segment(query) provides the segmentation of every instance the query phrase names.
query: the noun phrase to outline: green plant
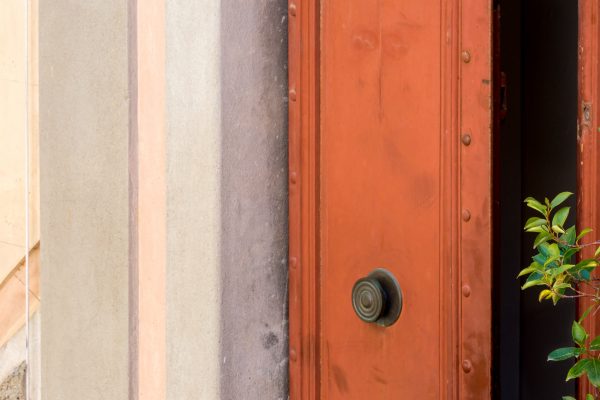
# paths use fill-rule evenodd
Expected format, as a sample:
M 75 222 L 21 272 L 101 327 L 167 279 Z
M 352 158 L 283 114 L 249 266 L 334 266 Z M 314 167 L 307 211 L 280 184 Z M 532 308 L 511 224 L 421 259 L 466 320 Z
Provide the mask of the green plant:
M 592 230 L 587 228 L 578 233 L 575 226 L 565 227 L 570 207 L 560 207 L 573 193 L 563 191 L 551 200 L 546 198 L 543 203 L 531 197 L 524 200 L 527 205 L 539 214 L 527 220 L 524 227 L 525 231 L 537 233 L 532 247 L 538 251 L 532 258 L 532 263 L 520 272 L 519 277 L 526 277 L 522 290 L 540 286 L 539 301 L 552 301 L 555 305 L 563 298 L 589 298 L 591 305 L 578 321 L 574 321 L 571 328 L 573 346 L 554 350 L 548 356 L 548 361 L 561 361 L 571 359 L 576 359 L 575 365 L 568 371 L 566 381 L 587 375 L 588 380 L 595 389 L 593 394 L 587 394 L 586 400 L 600 400 L 600 336 L 591 339 L 582 324 L 584 319 L 597 313 L 600 308 L 600 280 L 591 274 L 599 264 L 600 242 L 582 243 L 582 239 Z M 593 257 L 576 262 L 576 255 L 588 246 L 597 246 Z M 562 400 L 576 400 L 570 396 L 564 396 Z

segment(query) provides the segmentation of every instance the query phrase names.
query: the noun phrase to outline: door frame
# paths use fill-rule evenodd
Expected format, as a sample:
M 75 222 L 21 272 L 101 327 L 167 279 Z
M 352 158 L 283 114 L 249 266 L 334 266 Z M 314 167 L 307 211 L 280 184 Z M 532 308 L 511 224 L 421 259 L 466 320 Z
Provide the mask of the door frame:
M 317 255 L 318 251 L 318 137 L 319 89 L 318 85 L 319 45 L 319 0 L 290 0 L 288 4 L 288 73 L 289 125 L 288 129 L 289 185 L 289 264 L 288 270 L 289 314 L 289 386 L 290 400 L 317 399 L 319 390 L 318 379 L 319 374 L 318 325 L 318 281 Z
M 446 206 L 440 213 L 440 225 L 445 233 L 440 241 L 440 263 L 449 267 L 441 269 L 440 304 L 442 308 L 440 347 L 440 399 L 488 399 L 491 392 L 492 304 L 492 203 L 492 0 L 443 0 L 441 8 L 441 43 L 442 93 L 440 166 L 440 202 Z M 289 122 L 289 354 L 290 396 L 291 400 L 316 400 L 320 398 L 320 390 L 319 263 L 319 154 L 320 122 L 319 118 L 320 40 L 320 0 L 288 0 Z
M 578 230 L 589 226 L 594 229 L 593 240 L 600 240 L 600 211 L 598 206 L 600 185 L 600 177 L 598 173 L 600 148 L 597 107 L 600 99 L 600 94 L 598 78 L 598 67 L 600 47 L 600 29 L 598 21 L 600 6 L 596 0 L 579 0 L 579 37 L 578 60 L 578 128 L 577 133 L 578 155 L 578 184 L 577 203 L 578 216 L 577 220 Z M 600 334 L 600 316 L 585 319 L 584 325 L 590 336 L 594 337 Z M 591 392 L 591 386 L 586 379 L 580 379 L 579 384 L 579 398 L 583 400 L 586 393 Z M 587 299 L 579 301 L 579 311 L 580 315 L 591 305 Z M 584 249 L 580 257 L 584 258 L 593 257 L 593 248 Z

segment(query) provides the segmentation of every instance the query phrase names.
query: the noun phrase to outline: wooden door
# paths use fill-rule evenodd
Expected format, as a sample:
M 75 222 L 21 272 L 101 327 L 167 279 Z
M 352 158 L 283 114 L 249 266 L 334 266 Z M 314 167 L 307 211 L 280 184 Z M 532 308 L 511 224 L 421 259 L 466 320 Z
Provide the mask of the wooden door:
M 578 229 L 590 227 L 595 229 L 588 237 L 590 241 L 600 240 L 600 179 L 599 170 L 600 142 L 597 137 L 600 131 L 597 108 L 600 101 L 599 72 L 600 38 L 600 26 L 598 20 L 600 9 L 599 3 L 594 0 L 579 0 L 579 77 L 578 104 L 578 166 L 577 221 Z M 592 318 L 587 317 L 584 323 L 587 331 L 592 338 L 600 335 L 600 314 Z M 584 399 L 586 393 L 593 393 L 593 389 L 585 379 L 581 379 L 579 383 L 580 399 Z M 580 257 L 585 258 L 593 257 L 594 248 L 590 247 L 582 252 Z M 590 306 L 589 300 L 582 299 L 579 304 L 580 314 Z
M 289 4 L 290 114 L 290 391 L 292 399 L 489 399 L 491 380 L 491 77 L 491 3 L 487 0 L 337 0 L 307 1 L 292 0 Z M 403 311 L 395 324 L 386 327 L 360 320 L 351 305 L 354 283 L 378 268 L 387 269 L 397 280 L 403 292 Z

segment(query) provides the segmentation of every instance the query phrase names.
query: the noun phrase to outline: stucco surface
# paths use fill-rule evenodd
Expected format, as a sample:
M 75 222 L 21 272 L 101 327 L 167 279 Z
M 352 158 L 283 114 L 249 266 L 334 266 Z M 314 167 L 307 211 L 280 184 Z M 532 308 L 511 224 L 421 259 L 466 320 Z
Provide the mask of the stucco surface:
M 286 1 L 262 1 L 181 2 L 168 0 L 166 17 L 167 101 L 167 399 L 195 398 L 210 399 L 287 399 L 287 105 L 286 101 L 287 85 L 287 24 Z
M 167 215 L 167 277 L 166 281 L 167 339 L 167 400 L 194 398 L 211 400 L 220 398 L 219 326 L 220 320 L 220 255 L 221 217 L 220 213 L 221 135 L 220 73 L 219 68 L 220 46 L 219 30 L 220 2 L 206 0 L 191 2 L 166 0 L 166 77 Z
M 166 395 L 168 400 L 191 399 L 287 399 L 287 83 L 286 2 L 279 0 L 166 2 L 165 30 L 166 216 Z M 130 239 L 128 190 L 133 188 L 127 159 L 136 151 L 128 148 L 129 118 L 128 68 L 133 56 L 128 54 L 127 2 L 90 0 L 85 3 L 59 0 L 42 3 L 40 15 L 42 222 L 42 347 L 44 399 L 125 399 L 128 395 L 128 336 L 134 314 L 128 315 Z
M 222 399 L 243 399 L 254 400 L 287 399 L 287 332 L 287 33 L 287 1 L 271 0 L 234 1 L 226 0 L 222 2 L 221 33 L 221 63 L 222 105 L 221 126 L 222 133 L 221 214 L 222 225 L 221 240 L 221 273 L 222 299 L 221 322 Z
M 35 244 L 39 238 L 39 202 L 37 104 L 37 0 L 30 1 L 29 42 L 30 55 L 27 59 L 27 32 L 26 3 L 19 0 L 2 0 L 0 4 L 0 94 L 0 155 L 0 284 L 25 254 L 25 158 L 26 154 L 25 135 L 27 118 L 29 118 L 30 164 L 30 244 Z M 27 113 L 26 92 L 27 60 L 30 68 L 29 85 L 29 117 Z
M 127 2 L 112 0 L 53 0 L 40 3 L 40 76 L 41 208 L 41 232 L 44 242 L 41 253 L 42 320 L 42 398 L 47 400 L 94 399 L 124 400 L 128 398 L 128 135 L 129 112 L 128 91 L 128 50 Z

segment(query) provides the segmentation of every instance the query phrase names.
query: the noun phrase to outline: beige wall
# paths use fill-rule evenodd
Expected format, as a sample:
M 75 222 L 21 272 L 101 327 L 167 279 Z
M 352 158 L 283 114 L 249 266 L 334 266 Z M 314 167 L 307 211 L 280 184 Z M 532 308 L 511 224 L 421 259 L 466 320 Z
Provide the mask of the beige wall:
M 221 326 L 220 304 L 222 292 L 220 275 L 222 219 L 220 196 L 221 190 L 221 154 L 222 150 L 221 121 L 220 28 L 221 3 L 208 0 L 186 2 L 167 0 L 166 16 L 167 92 L 166 102 L 167 112 L 167 265 L 166 294 L 167 318 L 167 400 L 195 398 L 211 400 L 221 398 L 221 367 L 224 360 L 220 358 Z
M 0 152 L 0 283 L 22 258 L 25 250 L 25 210 L 24 206 L 25 180 L 25 135 L 27 113 L 26 104 L 27 42 L 27 23 L 25 2 L 18 0 L 2 0 L 0 4 L 0 94 Z M 39 238 L 39 214 L 38 117 L 37 35 L 37 1 L 31 1 L 29 70 L 30 122 L 29 136 L 30 144 L 30 186 L 31 246 L 35 244 Z
M 25 360 L 25 269 L 22 262 L 25 252 L 25 172 L 26 148 L 25 135 L 28 117 L 30 150 L 29 154 L 30 246 L 35 246 L 39 239 L 39 185 L 38 84 L 38 61 L 37 0 L 29 1 L 29 19 L 26 13 L 26 2 L 18 0 L 2 0 L 0 4 L 0 194 L 0 382 Z M 32 400 L 40 398 L 39 385 L 40 357 L 39 346 L 39 314 L 35 315 L 31 325 L 30 356 Z M 32 252 L 30 311 L 34 312 L 39 307 L 39 274 L 38 251 L 37 246 Z M 0 398 L 14 392 L 14 387 L 5 384 L 0 390 Z M 27 73 L 30 81 L 27 86 Z
M 42 344 L 42 398 L 56 400 L 85 399 L 126 400 L 129 392 L 129 98 L 128 3 L 121 0 L 53 0 L 40 3 L 40 108 L 41 234 L 43 241 L 41 252 L 43 302 L 41 310 Z
M 283 399 L 287 397 L 287 271 L 286 8 L 286 0 L 216 1 L 142 0 L 126 2 L 113 0 L 43 1 L 40 11 L 40 74 L 42 286 L 42 380 L 44 400 L 99 399 Z

